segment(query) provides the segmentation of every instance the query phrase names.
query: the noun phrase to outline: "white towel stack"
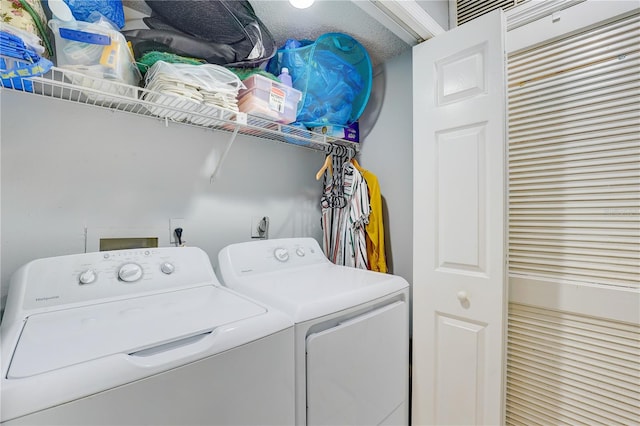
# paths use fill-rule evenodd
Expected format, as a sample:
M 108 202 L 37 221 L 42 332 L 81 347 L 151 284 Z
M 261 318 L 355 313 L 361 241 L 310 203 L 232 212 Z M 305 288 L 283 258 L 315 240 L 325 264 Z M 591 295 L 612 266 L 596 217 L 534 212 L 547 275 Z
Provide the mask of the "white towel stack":
M 147 72 L 145 78 L 145 86 L 148 91 L 143 95 L 144 100 L 159 105 L 149 108 L 151 112 L 156 115 L 169 118 L 176 121 L 190 121 L 196 124 L 205 124 L 202 114 L 207 115 L 219 109 L 234 112 L 238 112 L 237 96 L 240 89 L 244 87 L 240 79 L 232 72 L 222 66 L 211 64 L 194 65 L 188 64 L 173 64 L 158 60 Z M 200 116 L 192 116 L 193 112 L 197 112 Z

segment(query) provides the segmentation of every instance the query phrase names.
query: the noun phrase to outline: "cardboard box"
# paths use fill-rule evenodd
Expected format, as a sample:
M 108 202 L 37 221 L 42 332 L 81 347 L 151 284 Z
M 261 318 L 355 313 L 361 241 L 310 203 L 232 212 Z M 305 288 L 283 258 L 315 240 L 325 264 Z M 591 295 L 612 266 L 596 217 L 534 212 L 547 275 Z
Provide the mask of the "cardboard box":
M 359 126 L 357 121 L 347 127 L 337 126 L 328 126 L 316 127 L 309 129 L 315 133 L 320 133 L 329 136 L 353 142 L 359 142 Z

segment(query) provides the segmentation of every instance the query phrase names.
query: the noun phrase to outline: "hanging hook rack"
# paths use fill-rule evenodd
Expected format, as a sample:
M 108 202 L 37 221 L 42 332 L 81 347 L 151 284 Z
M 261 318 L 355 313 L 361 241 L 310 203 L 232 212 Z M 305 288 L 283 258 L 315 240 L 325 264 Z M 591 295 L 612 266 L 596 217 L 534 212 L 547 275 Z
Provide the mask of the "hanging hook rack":
M 354 148 L 350 147 L 346 147 L 347 151 L 348 160 L 350 161 L 354 158 L 356 154 L 356 150 Z
M 330 194 L 326 194 L 323 201 L 328 207 L 335 208 L 341 208 L 346 205 L 346 201 L 343 190 L 343 179 L 344 165 L 350 161 L 352 153 L 356 150 L 338 143 L 330 143 L 326 150 L 327 156 L 325 163 L 316 176 L 318 180 L 331 164 L 332 173 L 331 190 Z
M 345 153 L 345 147 L 341 145 L 337 144 L 332 144 L 331 147 L 331 154 L 337 156 L 343 156 Z

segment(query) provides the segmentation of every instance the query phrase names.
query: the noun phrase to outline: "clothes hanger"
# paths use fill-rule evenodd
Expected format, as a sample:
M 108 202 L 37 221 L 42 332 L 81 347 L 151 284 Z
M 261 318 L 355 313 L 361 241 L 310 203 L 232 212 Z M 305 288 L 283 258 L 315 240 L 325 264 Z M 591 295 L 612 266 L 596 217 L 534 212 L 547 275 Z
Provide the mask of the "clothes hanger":
M 333 168 L 332 164 L 333 160 L 331 155 L 327 155 L 325 161 L 323 165 L 317 173 L 316 176 L 316 180 L 319 180 L 323 175 L 328 168 L 330 174 L 332 175 L 333 173 Z

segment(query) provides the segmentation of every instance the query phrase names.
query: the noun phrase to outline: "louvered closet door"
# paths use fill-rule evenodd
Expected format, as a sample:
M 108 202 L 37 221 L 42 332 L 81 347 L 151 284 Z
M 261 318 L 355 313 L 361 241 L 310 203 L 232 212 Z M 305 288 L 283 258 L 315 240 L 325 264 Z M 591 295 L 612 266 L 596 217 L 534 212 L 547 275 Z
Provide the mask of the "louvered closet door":
M 508 330 L 507 401 L 507 423 L 512 424 L 640 424 L 640 124 L 640 14 L 637 10 L 565 37 L 510 54 L 508 62 L 509 94 L 509 254 L 510 303 Z M 571 21 L 571 10 L 566 10 L 560 20 Z M 580 6 L 581 13 L 585 13 L 588 2 Z

